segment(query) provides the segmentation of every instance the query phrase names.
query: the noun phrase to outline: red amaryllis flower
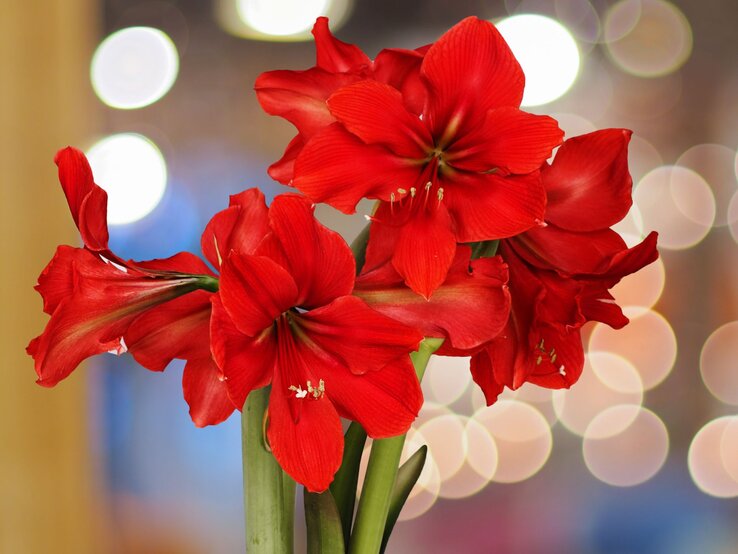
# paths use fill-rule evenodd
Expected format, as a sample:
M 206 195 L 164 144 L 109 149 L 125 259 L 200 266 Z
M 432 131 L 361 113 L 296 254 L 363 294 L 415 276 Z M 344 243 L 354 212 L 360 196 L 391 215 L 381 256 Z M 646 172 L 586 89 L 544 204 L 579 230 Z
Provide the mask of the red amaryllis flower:
M 152 370 L 161 371 L 175 358 L 187 360 L 183 374 L 183 390 L 193 422 L 198 426 L 213 425 L 227 419 L 236 407 L 228 395 L 221 372 L 212 359 L 209 339 L 212 292 L 200 290 L 186 295 L 149 310 L 138 318 L 125 335 L 125 339 L 134 358 L 142 365 Z M 201 242 L 202 252 L 215 269 L 220 270 L 222 262 L 231 252 L 252 253 L 268 232 L 267 217 L 268 210 L 263 194 L 258 189 L 252 188 L 231 197 L 229 207 L 213 216 L 202 235 Z
M 371 437 L 380 438 L 404 433 L 416 416 L 423 399 L 408 354 L 418 347 L 422 334 L 369 308 L 362 300 L 350 295 L 354 285 L 355 265 L 352 254 L 340 236 L 315 222 L 311 203 L 303 197 L 282 194 L 273 200 L 269 212 L 270 233 L 252 256 L 233 253 L 223 262 L 219 293 L 212 299 L 211 341 L 214 357 L 222 370 L 232 399 L 241 407 L 250 391 L 271 384 L 267 435 L 273 454 L 285 471 L 311 491 L 326 490 L 342 460 L 343 436 L 339 416 L 360 422 Z
M 41 274 L 37 288 L 44 300 L 44 310 L 52 316 L 41 336 L 31 341 L 27 349 L 34 359 L 39 385 L 53 386 L 72 372 L 83 359 L 96 354 L 109 351 L 120 353 L 126 350 L 124 336 L 132 322 L 148 309 L 208 285 L 207 267 L 198 259 L 189 253 L 181 253 L 167 259 L 135 264 L 125 262 L 108 250 L 108 234 L 106 214 L 107 193 L 95 184 L 87 160 L 79 150 L 69 147 L 60 151 L 55 158 L 59 171 L 59 178 L 86 248 L 60 246 L 52 260 Z
M 374 79 L 388 84 L 403 92 L 407 108 L 419 114 L 424 102 L 425 90 L 419 79 L 419 69 L 426 46 L 416 50 L 394 49 L 383 49 L 373 61 L 356 46 L 338 40 L 330 32 L 327 18 L 321 17 L 316 20 L 312 32 L 315 38 L 316 56 L 316 66 L 304 71 L 277 70 L 263 73 L 256 79 L 255 88 L 258 100 L 267 113 L 283 117 L 295 125 L 299 133 L 288 145 L 282 158 L 270 166 L 268 172 L 271 177 L 284 184 L 289 184 L 293 177 L 295 160 L 305 143 L 315 134 L 335 121 L 325 102 L 338 88 L 366 79 Z
M 600 321 L 619 329 L 629 322 L 608 291 L 625 276 L 640 269 L 657 259 L 656 233 L 652 233 L 639 245 L 628 249 L 622 238 L 609 227 L 624 217 L 630 207 L 632 181 L 627 168 L 627 147 L 631 132 L 626 130 L 608 129 L 569 139 L 562 145 L 550 167 L 543 168 L 542 176 L 548 197 L 546 225 L 500 242 L 500 253 L 509 266 L 512 310 L 506 329 L 481 352 L 472 358 L 472 374 L 485 393 L 488 403 L 492 403 L 505 386 L 515 389 L 527 381 L 549 388 L 567 388 L 577 381 L 582 371 L 584 357 L 579 328 L 587 321 Z
M 553 118 L 529 114 L 519 109 L 525 80 L 521 68 L 502 37 L 491 23 L 470 17 L 457 24 L 427 50 L 420 68 L 420 78 L 429 92 L 420 116 L 410 111 L 400 91 L 383 83 L 367 80 L 338 89 L 326 102 L 336 122 L 313 136 L 305 145 L 295 163 L 295 177 L 292 184 L 315 201 L 327 203 L 350 214 L 362 197 L 383 200 L 374 216 L 367 263 L 373 266 L 372 241 L 393 245 L 392 263 L 410 288 L 428 298 L 444 280 L 455 256 L 456 244 L 509 237 L 524 231 L 544 218 L 545 194 L 538 170 L 564 136 Z

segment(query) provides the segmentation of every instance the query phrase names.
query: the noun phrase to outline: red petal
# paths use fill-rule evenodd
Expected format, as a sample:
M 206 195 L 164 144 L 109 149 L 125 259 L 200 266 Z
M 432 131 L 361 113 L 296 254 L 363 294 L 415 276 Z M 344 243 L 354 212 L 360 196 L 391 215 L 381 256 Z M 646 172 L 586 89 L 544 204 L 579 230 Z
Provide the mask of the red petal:
M 469 16 L 446 32 L 427 52 L 421 67 L 421 73 L 429 88 L 429 107 L 427 111 L 428 119 L 435 136 L 442 136 L 448 125 L 457 125 L 480 117 L 490 109 L 506 106 L 517 108 L 522 100 L 524 81 L 522 69 L 499 32 L 491 23 Z
M 325 352 L 348 372 L 360 374 L 379 369 L 396 359 L 416 350 L 423 339 L 423 335 L 413 328 L 392 319 L 372 309 L 361 299 L 351 296 L 344 296 L 335 300 L 328 305 L 302 314 L 296 322 L 304 331 L 312 346 Z
M 92 172 L 85 155 L 79 150 L 72 147 L 67 147 L 57 152 L 54 160 L 58 168 L 59 179 L 67 199 L 74 220 L 79 230 L 85 245 L 92 250 L 106 250 L 108 246 L 107 211 L 107 193 L 94 183 Z
M 366 273 L 384 265 L 391 260 L 394 254 L 397 241 L 400 233 L 401 227 L 392 224 L 393 217 L 389 202 L 380 202 L 376 209 L 370 225 L 370 232 L 365 255 L 365 262 L 361 272 Z
M 291 194 L 276 196 L 270 207 L 269 222 L 275 241 L 258 252 L 270 255 L 287 270 L 294 279 L 298 290 L 298 297 L 295 305 L 305 308 L 311 308 L 325 305 L 338 297 L 350 294 L 353 287 L 355 275 L 355 262 L 350 249 L 342 237 L 337 233 L 320 224 L 314 217 L 314 206 L 306 197 Z M 274 249 L 275 243 L 279 246 L 278 250 Z
M 215 268 L 220 268 L 222 261 L 233 251 L 243 254 L 252 254 L 268 231 L 268 211 L 263 194 L 259 189 L 253 188 L 231 196 L 229 208 L 215 214 L 206 227 L 201 238 L 201 248 L 206 257 Z
M 354 294 L 366 301 L 371 307 L 388 316 L 420 330 L 424 336 L 447 338 L 453 348 L 461 350 L 471 350 L 494 338 L 502 329 L 507 321 L 510 309 L 510 295 L 506 286 L 508 278 L 507 267 L 499 257 L 478 259 L 469 263 L 470 248 L 459 247 L 453 264 L 444 283 L 427 300 L 402 285 L 401 277 L 394 271 L 390 264 L 358 278 Z
M 425 86 L 420 77 L 420 67 L 425 53 L 414 50 L 396 49 L 383 49 L 375 58 L 373 68 L 374 78 L 391 86 L 400 91 L 406 107 L 411 113 L 420 114 L 424 108 L 427 94 Z
M 486 115 L 483 124 L 475 126 L 472 131 L 466 133 L 457 141 L 451 144 L 445 158 L 449 164 L 458 169 L 475 172 L 485 172 L 499 168 L 505 174 L 524 174 L 537 170 L 551 155 L 553 148 L 561 144 L 563 133 L 555 120 L 547 116 L 533 115 L 511 107 L 503 107 L 491 110 Z
M 129 351 L 139 364 L 153 371 L 162 371 L 175 358 L 188 360 L 209 358 L 210 353 L 208 338 L 211 308 L 210 303 L 211 293 L 199 290 L 151 309 L 138 317 L 125 334 L 125 341 Z
M 315 41 L 317 66 L 329 72 L 342 73 L 354 69 L 358 69 L 362 66 L 369 66 L 372 62 L 357 46 L 343 42 L 335 38 L 330 31 L 328 17 L 318 17 L 312 30 Z
M 404 355 L 399 357 L 380 369 L 361 374 L 355 374 L 347 370 L 330 356 L 318 357 L 314 351 L 303 348 L 305 361 L 315 368 L 314 373 L 325 380 L 325 394 L 336 407 L 341 416 L 359 422 L 366 431 L 369 436 L 376 439 L 399 435 L 406 432 L 415 419 L 423 401 L 422 393 L 407 350 Z
M 545 208 L 545 194 L 538 171 L 528 175 L 504 177 L 493 174 L 453 174 L 453 180 L 443 184 L 445 192 L 444 201 L 455 223 L 456 240 L 463 243 L 502 238 L 516 235 L 532 227 L 536 222 L 543 219 Z
M 548 195 L 547 220 L 562 228 L 577 231 L 590 231 L 608 228 L 624 218 L 632 203 L 632 180 L 628 171 L 627 148 L 632 132 L 624 129 L 607 129 L 568 139 L 558 151 L 552 165 L 542 172 L 542 179 Z
M 272 325 L 278 315 L 296 305 L 298 290 L 294 280 L 284 268 L 267 257 L 233 253 L 223 262 L 219 290 L 219 295 L 227 312 L 240 332 L 253 338 Z
M 384 146 L 400 157 L 423 159 L 433 150 L 433 141 L 427 129 L 420 119 L 405 108 L 401 94 L 391 86 L 375 81 L 363 81 L 338 90 L 328 100 L 328 106 L 334 117 L 343 124 L 345 128 L 366 143 Z
M 210 324 L 210 345 L 213 357 L 224 377 L 228 394 L 235 406 L 241 410 L 250 391 L 268 385 L 272 378 L 277 354 L 276 336 L 272 326 L 255 337 L 248 337 L 239 331 L 224 308 L 219 295 L 213 295 L 211 299 L 212 305 L 212 312 Z
M 401 228 L 392 262 L 394 267 L 403 277 L 410 288 L 427 299 L 445 280 L 456 251 L 456 239 L 452 230 L 452 222 L 444 204 L 440 203 L 436 209 L 416 213 Z
M 43 298 L 44 310 L 47 314 L 52 314 L 61 301 L 71 295 L 74 290 L 74 265 L 89 260 L 90 252 L 84 249 L 64 245 L 60 245 L 52 259 L 43 270 L 38 279 L 38 284 L 34 287 Z
M 189 414 L 197 427 L 203 427 L 209 425 L 215 425 L 227 419 L 236 408 L 228 396 L 225 383 L 220 376 L 220 372 L 209 356 L 206 358 L 190 360 L 185 367 L 183 375 L 183 389 L 184 397 L 190 407 Z
M 527 381 L 543 387 L 554 389 L 568 388 L 579 379 L 584 365 L 584 354 L 579 328 L 566 332 L 544 326 L 539 329 L 539 335 L 547 348 L 554 348 L 557 356 L 555 362 L 551 364 L 550 357 L 544 357 L 540 364 L 534 364 L 534 368 L 528 377 Z
M 302 135 L 298 134 L 289 143 L 281 159 L 269 166 L 268 173 L 271 178 L 283 184 L 288 185 L 292 180 L 294 176 L 294 165 L 296 159 L 304 145 L 305 141 Z
M 255 88 L 258 100 L 266 113 L 283 117 L 292 123 L 306 140 L 335 120 L 329 111 L 326 102 L 333 92 L 344 86 L 351 84 L 361 79 L 358 75 L 335 73 L 331 73 L 319 68 L 313 68 L 303 71 L 294 71 L 280 70 L 263 73 L 256 79 Z
M 495 374 L 489 354 L 487 350 L 483 350 L 471 357 L 470 368 L 474 382 L 480 387 L 484 394 L 487 406 L 494 404 L 504 389 L 504 384 L 496 381 Z
M 354 213 L 356 205 L 362 197 L 389 200 L 389 194 L 399 188 L 413 186 L 419 177 L 421 168 L 410 161 L 397 157 L 382 147 L 367 145 L 344 129 L 340 124 L 334 124 L 312 138 L 305 146 L 295 162 L 295 177 L 292 184 L 315 202 L 324 202 L 346 213 Z

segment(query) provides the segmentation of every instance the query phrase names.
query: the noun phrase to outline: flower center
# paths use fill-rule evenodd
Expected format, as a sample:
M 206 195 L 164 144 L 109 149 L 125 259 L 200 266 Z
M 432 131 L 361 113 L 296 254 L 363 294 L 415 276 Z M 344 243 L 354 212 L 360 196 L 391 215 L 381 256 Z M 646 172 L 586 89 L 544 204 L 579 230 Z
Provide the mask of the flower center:
M 549 351 L 545 345 L 545 341 L 543 337 L 534 349 L 534 354 L 537 354 L 536 361 L 536 365 L 540 366 L 545 360 L 555 366 L 558 355 L 554 347 L 552 347 Z M 565 374 L 565 366 L 562 364 L 557 368 L 561 374 Z
M 316 400 L 324 396 L 325 390 L 325 384 L 323 379 L 320 379 L 317 387 L 313 387 L 311 381 L 307 380 L 306 384 L 307 388 L 303 389 L 300 385 L 292 385 L 288 387 L 288 390 L 295 392 L 295 397 L 299 399 L 307 398 L 309 394 L 314 400 Z

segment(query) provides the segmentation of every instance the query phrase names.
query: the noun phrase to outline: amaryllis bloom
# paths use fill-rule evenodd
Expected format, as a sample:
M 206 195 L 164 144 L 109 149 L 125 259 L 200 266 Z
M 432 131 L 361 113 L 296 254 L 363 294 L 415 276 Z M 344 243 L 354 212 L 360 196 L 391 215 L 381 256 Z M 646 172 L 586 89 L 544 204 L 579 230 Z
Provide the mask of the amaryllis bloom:
M 585 360 L 579 330 L 586 321 L 600 321 L 618 329 L 629 323 L 608 290 L 623 278 L 657 259 L 656 233 L 652 233 L 640 244 L 629 249 L 618 234 L 609 228 L 623 218 L 630 209 L 632 181 L 627 169 L 627 148 L 631 132 L 619 129 L 607 129 L 567 140 L 558 151 L 552 165 L 544 168 L 542 176 L 548 197 L 546 224 L 513 238 L 501 241 L 499 252 L 509 266 L 512 310 L 506 329 L 481 352 L 472 358 L 472 372 L 476 381 L 484 390 L 488 403 L 492 403 L 505 386 L 515 389 L 527 382 L 550 388 L 567 388 L 578 380 Z
M 312 136 L 335 121 L 325 102 L 339 88 L 366 79 L 375 79 L 402 91 L 407 107 L 415 113 L 421 113 L 426 91 L 419 78 L 419 69 L 426 46 L 416 50 L 394 49 L 383 49 L 373 61 L 356 46 L 338 40 L 330 33 L 327 17 L 318 17 L 312 31 L 315 39 L 316 57 L 316 66 L 305 71 L 276 70 L 263 73 L 256 79 L 255 88 L 257 97 L 263 109 L 269 114 L 284 117 L 297 128 L 298 134 L 288 145 L 282 158 L 270 166 L 268 172 L 271 177 L 285 184 L 289 184 L 294 175 L 294 161 L 304 145 Z
M 233 252 L 222 263 L 219 294 L 212 296 L 211 343 L 216 363 L 222 369 L 230 396 L 241 407 L 252 390 L 271 384 L 267 429 L 267 437 L 274 456 L 285 471 L 311 491 L 324 491 L 330 483 L 342 459 L 343 435 L 339 416 L 360 422 L 370 437 L 381 438 L 405 433 L 422 404 L 422 395 L 408 353 L 417 349 L 423 336 L 416 330 L 378 313 L 352 294 L 356 266 L 350 250 L 341 237 L 318 223 L 313 216 L 313 207 L 307 198 L 294 195 L 276 196 L 269 210 L 270 233 L 252 255 Z
M 311 137 L 295 161 L 295 175 L 292 184 L 315 201 L 327 203 L 342 211 L 351 214 L 360 198 L 371 198 L 383 201 L 374 215 L 367 262 L 371 264 L 373 240 L 394 244 L 392 263 L 411 289 L 428 298 L 445 279 L 455 255 L 456 244 L 509 237 L 524 231 L 544 219 L 545 195 L 538 170 L 564 136 L 553 118 L 529 114 L 519 109 L 524 87 L 524 74 L 503 38 L 492 24 L 470 16 L 452 28 L 427 50 L 420 68 L 420 78 L 429 93 L 420 115 L 408 110 L 401 91 L 383 83 L 366 80 L 339 89 L 326 102 L 336 122 Z

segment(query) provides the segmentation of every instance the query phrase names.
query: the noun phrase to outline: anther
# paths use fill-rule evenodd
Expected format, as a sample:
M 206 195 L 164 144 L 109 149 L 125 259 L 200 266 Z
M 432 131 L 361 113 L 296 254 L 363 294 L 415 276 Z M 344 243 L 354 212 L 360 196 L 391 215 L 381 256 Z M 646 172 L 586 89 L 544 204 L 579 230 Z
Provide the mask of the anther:
M 411 186 L 410 191 L 411 198 L 414 198 L 416 194 L 416 188 Z
M 401 194 L 403 195 L 407 193 L 407 191 L 403 188 L 398 188 L 397 191 Z
M 430 190 L 432 186 L 432 182 L 430 181 L 428 181 L 425 186 L 425 190 L 428 191 Z
M 443 188 L 439 188 L 437 192 L 437 195 L 439 203 L 442 201 L 444 195 L 444 191 Z

